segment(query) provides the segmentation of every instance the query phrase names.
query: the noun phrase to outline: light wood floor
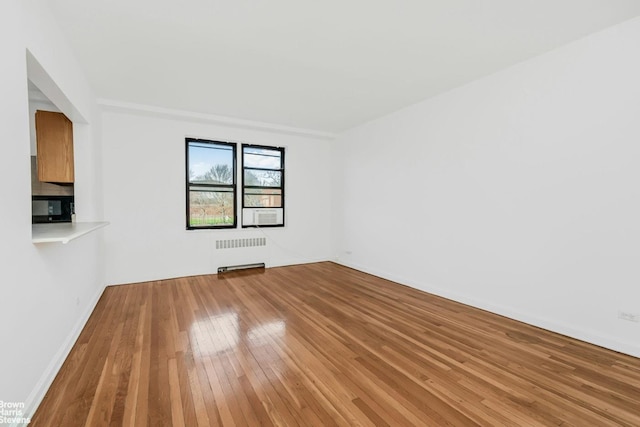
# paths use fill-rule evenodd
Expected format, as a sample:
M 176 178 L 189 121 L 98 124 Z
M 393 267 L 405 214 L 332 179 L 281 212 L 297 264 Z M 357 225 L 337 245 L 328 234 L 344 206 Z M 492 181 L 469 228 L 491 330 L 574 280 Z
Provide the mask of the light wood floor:
M 185 278 L 107 288 L 75 346 L 29 426 L 252 426 L 411 426 L 519 425 L 640 426 L 640 359 L 626 356 L 500 317 L 330 263 L 269 269 L 261 273 L 235 273 Z

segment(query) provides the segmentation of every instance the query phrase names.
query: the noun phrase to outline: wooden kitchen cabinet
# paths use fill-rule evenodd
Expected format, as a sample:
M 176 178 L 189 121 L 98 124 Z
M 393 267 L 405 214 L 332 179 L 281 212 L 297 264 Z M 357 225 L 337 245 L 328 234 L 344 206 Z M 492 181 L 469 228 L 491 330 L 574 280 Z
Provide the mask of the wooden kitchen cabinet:
M 63 114 L 55 112 L 43 111 L 38 110 L 35 115 L 38 174 L 38 179 L 43 182 L 64 183 L 74 183 L 74 177 L 73 123 Z

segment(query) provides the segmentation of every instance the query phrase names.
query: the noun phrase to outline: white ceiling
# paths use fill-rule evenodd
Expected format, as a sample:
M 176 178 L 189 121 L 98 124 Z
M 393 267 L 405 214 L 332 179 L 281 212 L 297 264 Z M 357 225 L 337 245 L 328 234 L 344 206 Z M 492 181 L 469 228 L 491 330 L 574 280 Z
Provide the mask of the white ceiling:
M 100 98 L 231 117 L 329 132 L 341 131 L 461 85 L 609 26 L 640 15 L 640 0 L 226 0 L 43 0 L 49 4 L 66 34 L 96 93 Z

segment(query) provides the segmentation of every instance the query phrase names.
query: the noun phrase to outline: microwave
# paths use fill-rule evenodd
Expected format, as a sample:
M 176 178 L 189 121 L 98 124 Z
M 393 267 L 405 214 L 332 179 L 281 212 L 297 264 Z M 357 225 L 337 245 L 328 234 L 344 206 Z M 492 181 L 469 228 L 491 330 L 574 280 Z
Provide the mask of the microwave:
M 71 222 L 74 211 L 74 196 L 32 196 L 32 224 L 43 223 L 58 223 Z

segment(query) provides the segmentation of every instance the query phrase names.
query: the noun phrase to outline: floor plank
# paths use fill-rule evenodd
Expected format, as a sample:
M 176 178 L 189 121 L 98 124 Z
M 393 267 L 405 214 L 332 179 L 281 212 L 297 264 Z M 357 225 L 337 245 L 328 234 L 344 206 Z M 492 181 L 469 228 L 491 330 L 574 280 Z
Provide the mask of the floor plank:
M 496 426 L 640 426 L 640 360 L 412 289 L 332 263 L 306 265 L 174 279 L 107 288 L 77 342 L 29 425 L 33 426 L 305 426 Z

